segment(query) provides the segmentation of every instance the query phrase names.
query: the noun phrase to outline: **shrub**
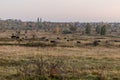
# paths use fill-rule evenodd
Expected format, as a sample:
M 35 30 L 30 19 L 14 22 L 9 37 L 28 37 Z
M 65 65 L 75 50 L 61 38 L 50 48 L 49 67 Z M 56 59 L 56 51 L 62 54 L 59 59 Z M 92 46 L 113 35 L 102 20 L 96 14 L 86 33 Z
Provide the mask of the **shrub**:
M 103 35 L 106 35 L 106 26 L 105 25 L 101 27 L 101 33 L 99 34 Z
M 91 34 L 91 26 L 88 22 L 86 26 L 86 31 L 85 29 L 86 33 L 87 34 Z
M 64 34 L 71 34 L 72 32 L 68 30 L 65 30 L 61 33 Z

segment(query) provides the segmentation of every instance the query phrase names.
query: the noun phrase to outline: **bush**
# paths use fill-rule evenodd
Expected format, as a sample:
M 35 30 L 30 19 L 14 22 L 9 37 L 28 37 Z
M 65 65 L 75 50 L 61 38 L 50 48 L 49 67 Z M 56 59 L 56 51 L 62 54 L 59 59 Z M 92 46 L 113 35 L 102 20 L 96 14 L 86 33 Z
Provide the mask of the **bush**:
M 103 35 L 106 35 L 106 25 L 105 25 L 101 27 L 101 33 L 99 34 Z
M 60 66 L 64 65 L 63 64 L 62 60 L 57 60 L 58 58 L 55 60 L 56 59 L 53 60 L 52 58 L 53 63 L 52 61 L 51 63 L 49 59 L 42 58 L 44 57 L 42 56 L 38 59 L 31 59 L 33 60 L 29 63 L 28 63 L 25 65 L 20 66 L 20 68 L 18 70 L 19 79 L 22 80 L 61 80 L 61 77 L 58 73 L 58 68 L 60 71 Z M 56 71 L 57 72 L 54 72 L 54 68 Z
M 86 31 L 85 29 L 86 33 L 87 34 L 89 34 L 87 35 L 91 34 L 91 27 L 92 27 L 89 22 L 88 24 L 87 22 L 86 27 Z
M 68 30 L 65 30 L 61 33 L 64 34 L 71 34 L 72 32 Z

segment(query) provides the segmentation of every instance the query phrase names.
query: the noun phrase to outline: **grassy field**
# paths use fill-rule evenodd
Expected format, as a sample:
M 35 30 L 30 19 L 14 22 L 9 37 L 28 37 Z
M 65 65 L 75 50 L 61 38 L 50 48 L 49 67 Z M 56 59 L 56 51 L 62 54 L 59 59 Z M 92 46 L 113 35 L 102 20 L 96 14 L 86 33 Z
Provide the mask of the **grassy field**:
M 55 72 L 56 76 L 60 77 L 60 79 L 55 79 L 58 80 L 101 80 L 119 80 L 120 78 L 120 49 L 118 48 L 113 48 L 99 47 L 95 47 L 77 48 L 71 48 L 53 47 L 49 48 L 33 47 L 12 46 L 0 46 L 0 79 L 5 80 L 19 80 L 17 79 L 24 80 L 45 80 L 37 77 L 37 72 L 39 76 L 44 76 L 46 80 L 46 79 L 50 80 L 50 69 L 52 65 L 56 64 L 56 68 L 58 72 Z M 42 69 L 42 75 L 38 72 L 41 72 Z M 38 66 L 41 65 L 43 66 Z M 21 69 L 22 67 L 22 71 Z
M 7 36 L 2 36 L 0 40 L 0 80 L 120 80 L 120 39 L 119 37 L 115 37 L 95 36 L 89 36 L 69 35 L 59 35 L 45 34 L 44 37 L 42 33 L 39 37 L 41 38 L 33 39 L 26 39 L 21 41 L 8 38 L 11 34 L 3 34 Z M 99 42 L 95 42 L 99 40 Z M 42 38 L 45 37 L 45 39 Z

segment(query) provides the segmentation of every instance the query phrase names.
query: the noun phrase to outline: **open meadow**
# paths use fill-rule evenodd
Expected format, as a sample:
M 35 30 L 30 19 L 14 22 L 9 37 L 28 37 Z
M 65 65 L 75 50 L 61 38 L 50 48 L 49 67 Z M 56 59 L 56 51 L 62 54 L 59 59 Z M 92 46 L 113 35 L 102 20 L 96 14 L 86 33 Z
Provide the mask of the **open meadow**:
M 0 80 L 51 80 L 120 80 L 120 38 L 118 37 L 91 36 L 81 36 L 77 34 L 67 35 L 61 35 L 45 34 L 38 37 L 40 38 L 34 38 L 24 39 L 18 40 L 20 39 L 11 39 L 8 33 L 6 36 L 9 38 L 5 38 L 5 35 L 6 34 L 1 34 L 4 35 L 0 40 Z

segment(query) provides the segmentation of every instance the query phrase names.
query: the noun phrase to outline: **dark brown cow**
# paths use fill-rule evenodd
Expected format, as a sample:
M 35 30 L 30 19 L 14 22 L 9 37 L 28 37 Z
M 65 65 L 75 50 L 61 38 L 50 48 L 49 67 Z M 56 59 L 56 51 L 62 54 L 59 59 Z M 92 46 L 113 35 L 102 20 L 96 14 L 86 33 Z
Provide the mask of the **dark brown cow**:
M 77 44 L 80 44 L 82 42 L 78 41 L 77 40 Z
M 14 39 L 19 39 L 21 37 L 12 35 L 11 38 Z
M 49 41 L 54 44 L 57 42 L 55 41 Z

